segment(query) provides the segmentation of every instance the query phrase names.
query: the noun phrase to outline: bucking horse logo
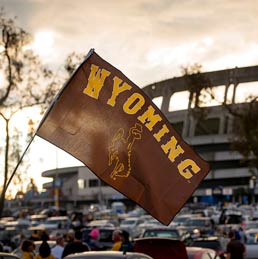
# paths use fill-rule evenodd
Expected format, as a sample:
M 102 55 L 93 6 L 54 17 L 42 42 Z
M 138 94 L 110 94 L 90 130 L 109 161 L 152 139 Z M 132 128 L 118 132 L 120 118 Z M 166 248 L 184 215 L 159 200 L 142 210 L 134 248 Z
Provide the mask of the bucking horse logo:
M 141 139 L 142 135 L 142 127 L 139 123 L 135 123 L 135 125 L 129 129 L 128 136 L 124 136 L 125 133 L 123 128 L 119 128 L 119 129 L 113 137 L 111 146 L 109 148 L 109 160 L 108 165 L 110 166 L 114 165 L 114 168 L 110 175 L 110 176 L 114 181 L 118 177 L 127 177 L 130 175 L 131 171 L 131 166 L 132 148 L 136 140 L 137 140 Z M 127 152 L 127 157 L 125 160 L 120 154 L 120 152 L 124 151 L 125 149 Z

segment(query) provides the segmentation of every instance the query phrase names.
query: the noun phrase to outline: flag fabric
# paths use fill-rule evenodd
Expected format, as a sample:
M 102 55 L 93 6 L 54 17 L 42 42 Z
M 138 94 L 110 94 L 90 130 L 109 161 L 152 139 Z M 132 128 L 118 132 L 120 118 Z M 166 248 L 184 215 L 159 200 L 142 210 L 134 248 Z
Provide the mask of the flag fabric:
M 209 166 L 181 137 L 173 128 L 161 111 L 155 106 L 146 94 L 120 71 L 97 55 L 92 49 L 83 62 L 59 93 L 41 122 L 36 134 L 72 155 L 83 163 L 100 179 L 139 205 L 150 214 L 162 223 L 168 225 L 183 206 L 209 171 Z

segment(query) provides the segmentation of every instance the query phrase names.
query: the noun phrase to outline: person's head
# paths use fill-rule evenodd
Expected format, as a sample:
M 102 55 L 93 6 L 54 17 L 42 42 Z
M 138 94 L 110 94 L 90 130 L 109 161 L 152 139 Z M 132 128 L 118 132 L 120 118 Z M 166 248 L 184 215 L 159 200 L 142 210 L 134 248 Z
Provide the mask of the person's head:
M 22 242 L 21 249 L 23 252 L 30 252 L 34 251 L 35 247 L 35 245 L 33 241 L 29 240 L 25 240 Z
M 100 233 L 99 232 L 98 228 L 94 226 L 89 235 L 91 239 L 98 240 L 99 238 Z
M 75 240 L 80 241 L 82 240 L 82 232 L 80 230 L 76 230 L 78 231 L 75 231 L 74 236 Z
M 231 239 L 234 239 L 235 238 L 235 234 L 233 230 L 229 231 L 228 237 Z
M 39 237 L 38 232 L 37 230 L 33 230 L 32 236 L 35 237 Z
M 42 258 L 46 258 L 47 257 L 51 254 L 51 250 L 48 243 L 46 242 L 48 241 L 43 241 L 40 246 L 39 249 L 39 253 Z
M 70 242 L 74 241 L 75 233 L 73 229 L 69 229 L 71 230 L 68 230 L 66 237 L 66 241 L 69 242 Z
M 41 240 L 43 241 L 47 241 L 49 238 L 47 232 L 46 234 L 46 230 L 41 230 L 40 235 Z
M 64 238 L 61 234 L 57 233 L 56 238 L 56 244 L 62 246 L 64 246 Z
M 112 234 L 112 238 L 113 242 L 117 242 L 122 240 L 122 231 L 120 230 L 114 230 Z
M 26 237 L 24 233 L 22 231 L 20 234 L 20 239 L 22 240 Z
M 128 242 L 129 240 L 129 234 L 126 230 L 122 230 L 122 233 L 121 234 L 124 242 Z

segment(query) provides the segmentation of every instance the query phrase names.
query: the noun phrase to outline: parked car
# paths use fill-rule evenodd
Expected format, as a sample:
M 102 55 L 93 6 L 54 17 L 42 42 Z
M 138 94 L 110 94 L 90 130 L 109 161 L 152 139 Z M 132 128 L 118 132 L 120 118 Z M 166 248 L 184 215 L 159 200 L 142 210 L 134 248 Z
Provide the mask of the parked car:
M 29 217 L 30 223 L 31 221 L 31 226 L 36 226 L 45 222 L 47 218 L 47 215 L 41 214 L 32 214 L 34 215 L 30 215 Z
M 145 222 L 144 220 L 138 217 L 130 217 L 123 220 L 120 225 L 120 229 L 126 230 L 130 235 L 133 238 L 139 237 L 141 233 L 141 228 L 140 230 L 139 225 Z
M 193 247 L 197 247 L 208 248 L 213 250 L 216 252 L 217 258 L 224 259 L 225 257 L 225 251 L 226 247 L 225 246 L 226 242 L 222 242 L 222 240 L 215 236 L 211 236 L 209 237 L 199 238 L 193 239 L 190 245 L 188 246 Z
M 175 217 L 172 221 L 169 226 L 176 227 L 184 225 L 184 224 L 187 220 L 192 218 L 194 217 L 198 217 L 198 215 L 196 214 L 181 214 L 183 215 L 179 215 L 175 216 Z
M 174 228 L 164 227 L 155 227 L 147 229 L 142 233 L 141 237 L 155 237 L 170 238 L 179 239 L 181 238 L 180 234 L 178 230 Z
M 134 252 L 129 252 L 125 253 L 118 251 L 89 251 L 91 252 L 86 252 L 74 254 L 69 255 L 64 258 L 67 259 L 154 259 L 146 254 Z
M 258 228 L 254 229 L 250 229 L 245 231 L 247 239 L 245 246 L 246 248 L 246 259 L 253 259 L 258 258 Z
M 163 238 L 151 237 L 147 238 L 138 238 L 134 240 L 134 251 L 146 254 L 156 259 L 188 259 L 188 257 L 185 244 L 182 241 L 170 238 Z
M 258 229 L 258 221 L 248 221 L 250 222 L 246 222 L 243 227 L 244 227 L 244 229 L 245 231 L 251 229 L 255 228 Z
M 214 224 L 212 221 L 209 217 L 194 217 L 185 221 L 184 225 L 178 227 L 179 230 L 182 231 L 188 232 L 194 234 L 198 235 L 196 236 L 203 235 L 209 235 L 213 233 L 214 229 Z
M 96 219 L 98 220 L 93 220 L 87 224 L 87 227 L 95 227 L 93 226 L 98 227 L 115 227 L 115 223 L 114 225 L 111 220 L 107 219 Z
M 41 224 L 41 226 L 45 226 L 46 229 L 69 229 L 71 227 L 71 223 L 72 223 L 68 216 L 54 216 L 46 219 L 45 223 Z
M 217 259 L 216 252 L 213 250 L 208 248 L 196 247 L 186 247 L 188 258 L 189 259 Z
M 241 211 L 237 209 L 228 209 L 226 208 L 222 210 L 221 215 L 219 220 L 219 224 L 225 225 L 229 224 L 234 225 L 241 225 L 243 221 L 243 216 Z
M 28 231 L 24 230 L 17 229 L 16 227 L 6 227 L 6 228 L 0 231 L 0 242 L 2 242 L 4 246 L 5 250 L 3 251 L 8 252 L 9 252 L 13 250 L 13 249 L 17 247 L 17 243 L 14 239 L 15 236 L 19 236 L 22 233 L 24 233 L 26 237 L 27 236 L 29 235 Z
M 28 220 L 17 220 L 13 221 L 7 221 L 4 226 L 4 228 L 10 228 L 12 227 L 16 229 L 21 231 L 26 229 L 31 226 L 31 222 Z
M 16 255 L 12 253 L 8 253 L 0 252 L 0 259 L 19 259 L 21 258 Z
M 247 239 L 247 243 L 253 244 L 251 243 L 257 243 L 258 241 L 258 228 L 252 228 L 247 230 L 246 229 L 245 234 Z

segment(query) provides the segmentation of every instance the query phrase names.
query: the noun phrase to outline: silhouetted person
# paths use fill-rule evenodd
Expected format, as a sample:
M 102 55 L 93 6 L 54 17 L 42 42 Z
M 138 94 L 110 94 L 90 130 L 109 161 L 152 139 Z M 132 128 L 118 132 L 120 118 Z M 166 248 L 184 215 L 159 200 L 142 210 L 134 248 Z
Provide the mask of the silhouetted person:
M 35 246 L 34 242 L 30 240 L 24 240 L 21 245 L 21 254 L 22 259 L 33 259 L 34 256 Z
M 94 226 L 89 235 L 89 241 L 88 243 L 92 251 L 93 250 L 99 250 L 100 248 L 99 240 L 100 236 L 100 234 L 99 229 L 95 226 Z
M 39 248 L 39 253 L 32 259 L 55 259 L 51 252 L 51 250 L 49 245 L 46 240 L 42 242 Z
M 133 250 L 133 244 L 130 242 L 129 237 L 129 233 L 127 231 L 123 230 L 121 231 L 122 233 L 121 232 L 122 240 L 122 244 L 120 248 L 120 251 L 127 252 L 132 252 Z
M 228 235 L 228 236 L 230 239 L 229 243 L 227 245 L 226 252 L 227 256 L 226 259 L 244 259 L 245 257 L 245 247 L 241 242 L 241 241 L 236 239 L 234 231 L 230 231 Z
M 33 241 L 39 241 L 40 239 L 39 235 L 37 230 L 34 230 L 31 235 L 29 239 Z
M 89 246 L 85 243 L 82 242 L 82 232 L 78 230 L 76 230 L 74 236 L 74 241 L 70 243 L 68 243 L 65 247 L 63 252 L 62 257 L 63 258 L 68 255 L 71 254 L 83 252 L 88 251 L 90 250 Z

